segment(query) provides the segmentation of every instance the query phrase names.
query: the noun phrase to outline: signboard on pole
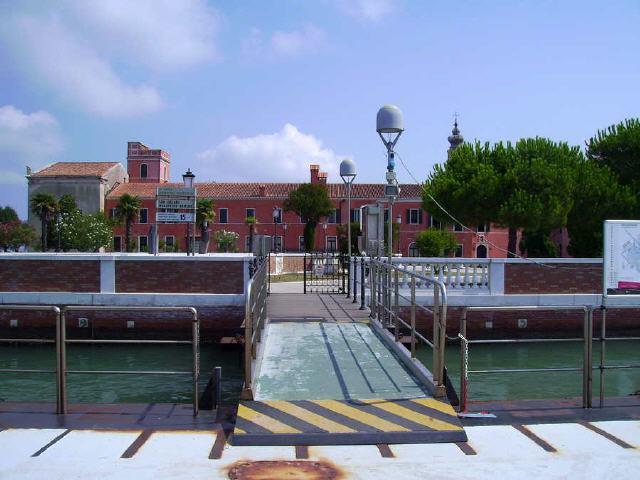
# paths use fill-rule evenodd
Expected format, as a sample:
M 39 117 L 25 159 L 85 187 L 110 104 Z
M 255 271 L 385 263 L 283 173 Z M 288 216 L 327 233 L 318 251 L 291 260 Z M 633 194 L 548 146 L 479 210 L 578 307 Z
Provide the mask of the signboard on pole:
M 618 295 L 640 295 L 640 221 L 634 220 L 605 220 L 604 225 L 604 254 L 603 277 L 603 296 Z
M 156 212 L 156 222 L 164 222 L 187 223 L 192 223 L 194 220 L 194 213 L 178 212 Z
M 156 196 L 159 197 L 170 197 L 177 198 L 184 197 L 196 197 L 196 191 L 195 187 L 190 188 L 184 187 L 157 187 Z
M 178 198 L 158 197 L 156 205 L 158 209 L 194 209 L 196 205 L 195 204 L 195 197 L 190 199 Z

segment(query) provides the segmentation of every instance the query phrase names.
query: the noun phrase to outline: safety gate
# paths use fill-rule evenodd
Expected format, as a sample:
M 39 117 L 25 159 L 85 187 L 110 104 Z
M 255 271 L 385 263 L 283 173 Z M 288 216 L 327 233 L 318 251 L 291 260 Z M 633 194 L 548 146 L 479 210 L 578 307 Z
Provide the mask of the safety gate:
M 346 255 L 343 255 L 336 252 L 307 252 L 304 257 L 304 293 L 324 293 L 329 294 L 346 293 L 348 270 L 348 263 Z

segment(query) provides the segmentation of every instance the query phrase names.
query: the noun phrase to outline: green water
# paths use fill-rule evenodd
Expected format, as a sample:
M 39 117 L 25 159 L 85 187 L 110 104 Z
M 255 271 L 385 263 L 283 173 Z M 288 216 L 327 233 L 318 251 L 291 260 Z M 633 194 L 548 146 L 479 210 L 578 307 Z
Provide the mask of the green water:
M 485 374 L 470 374 L 469 379 L 469 400 L 551 399 L 582 396 L 582 370 L 573 372 L 552 372 Z M 469 370 L 517 369 L 530 368 L 575 367 L 582 369 L 583 347 L 582 342 L 570 343 L 546 343 L 510 344 L 472 344 L 469 348 Z M 640 390 L 640 369 L 606 370 L 604 383 L 606 396 L 626 396 Z M 606 365 L 640 364 L 640 341 L 608 341 L 606 345 Z M 446 361 L 448 373 L 457 391 L 459 390 L 460 356 L 460 347 L 456 345 L 447 346 Z M 430 369 L 432 364 L 432 352 L 430 348 L 424 347 L 417 350 L 417 356 Z M 599 378 L 600 370 L 593 370 L 593 394 L 596 399 L 600 388 Z M 600 345 L 594 342 L 593 357 L 593 365 L 598 367 L 600 359 Z
M 191 379 L 189 375 L 179 376 L 89 375 L 68 374 L 68 393 L 70 402 L 86 403 L 139 402 L 191 402 Z M 160 370 L 191 370 L 191 346 L 147 345 L 69 345 L 67 355 L 69 369 Z M 471 374 L 469 400 L 558 398 L 582 396 L 582 372 L 552 372 L 548 373 Z M 469 354 L 470 370 L 491 369 L 562 367 L 582 367 L 582 344 L 556 343 L 522 344 L 471 345 Z M 201 393 L 204 389 L 214 366 L 221 366 L 223 375 L 223 402 L 237 401 L 242 384 L 240 350 L 203 344 L 201 354 Z M 55 401 L 55 374 L 14 374 L 0 373 L 0 399 L 7 401 Z M 52 345 L 24 346 L 5 346 L 0 346 L 0 368 L 54 369 L 55 350 Z M 605 391 L 608 396 L 627 396 L 640 389 L 640 369 L 606 371 Z M 640 341 L 607 342 L 607 364 L 640 364 Z M 459 383 L 459 346 L 448 346 L 446 355 L 448 371 L 457 390 Z M 431 350 L 425 347 L 418 349 L 418 356 L 427 366 L 431 367 Z M 599 372 L 595 369 L 593 379 L 595 399 L 599 391 Z M 599 360 L 599 346 L 595 344 L 593 357 L 595 366 Z
M 109 403 L 144 402 L 167 403 L 179 402 L 188 403 L 192 400 L 192 375 L 171 376 L 163 375 L 114 375 L 68 374 L 67 379 L 68 398 L 71 403 Z M 192 367 L 191 345 L 69 345 L 67 349 L 67 369 L 72 370 L 154 370 L 191 371 Z M 215 345 L 202 345 L 200 354 L 201 364 L 201 376 L 199 390 L 202 394 L 215 366 L 222 366 L 222 401 L 227 402 L 237 401 L 242 385 L 241 351 L 237 349 L 222 348 Z M 55 374 L 18 374 L 0 373 L 0 399 L 7 401 L 46 401 L 55 402 Z M 2 345 L 0 349 L 0 368 L 23 369 L 55 369 L 55 349 L 53 345 L 26 346 L 22 345 Z

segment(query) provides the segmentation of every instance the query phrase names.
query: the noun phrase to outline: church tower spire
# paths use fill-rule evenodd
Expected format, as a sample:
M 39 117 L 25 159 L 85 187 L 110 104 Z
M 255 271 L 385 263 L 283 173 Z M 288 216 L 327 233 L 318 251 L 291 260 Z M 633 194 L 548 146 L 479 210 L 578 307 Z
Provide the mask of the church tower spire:
M 450 144 L 450 148 L 448 150 L 448 155 L 450 155 L 452 151 L 456 149 L 458 146 L 464 142 L 464 137 L 460 133 L 458 126 L 457 118 L 458 114 L 456 113 L 454 117 L 454 127 L 452 130 L 452 134 L 447 138 Z

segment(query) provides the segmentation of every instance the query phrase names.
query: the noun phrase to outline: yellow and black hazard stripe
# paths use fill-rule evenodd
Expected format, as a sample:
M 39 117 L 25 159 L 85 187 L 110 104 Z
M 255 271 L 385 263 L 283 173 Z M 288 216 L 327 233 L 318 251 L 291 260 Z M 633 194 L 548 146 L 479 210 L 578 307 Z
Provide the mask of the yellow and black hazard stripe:
M 236 424 L 232 441 L 236 445 L 302 445 L 398 443 L 426 443 L 466 441 L 466 435 L 451 404 L 431 398 L 416 398 L 395 400 L 370 399 L 364 400 L 270 400 L 241 402 L 238 409 Z

